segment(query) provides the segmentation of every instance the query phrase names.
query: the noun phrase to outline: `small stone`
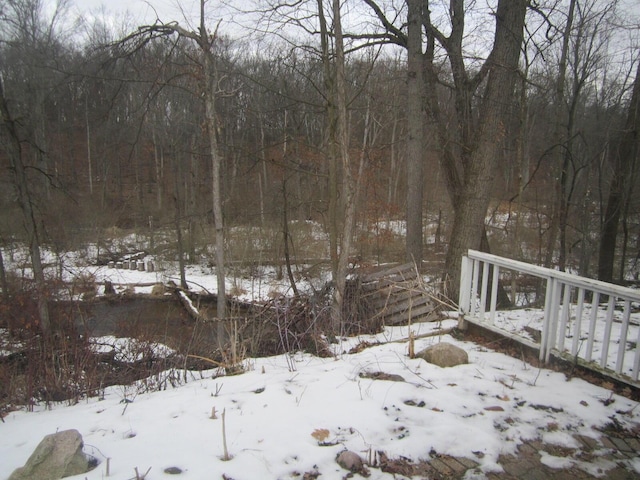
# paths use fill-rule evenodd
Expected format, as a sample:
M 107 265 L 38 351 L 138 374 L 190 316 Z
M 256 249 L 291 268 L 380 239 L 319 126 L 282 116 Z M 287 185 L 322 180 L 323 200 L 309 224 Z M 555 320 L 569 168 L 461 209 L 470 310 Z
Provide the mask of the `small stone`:
M 441 342 L 427 348 L 416 354 L 416 357 L 421 358 L 430 363 L 442 367 L 451 367 L 469 363 L 468 359 L 468 355 L 466 351 L 456 346 L 446 342 Z
M 183 471 L 183 470 L 178 467 L 173 466 L 164 469 L 164 473 L 172 475 L 178 475 L 184 472 Z
M 360 472 L 363 470 L 364 466 L 362 458 L 357 454 L 351 451 L 345 450 L 339 454 L 336 460 L 339 465 L 343 468 L 352 472 Z
M 489 406 L 484 408 L 485 411 L 490 411 L 499 412 L 504 411 L 504 408 L 500 406 Z

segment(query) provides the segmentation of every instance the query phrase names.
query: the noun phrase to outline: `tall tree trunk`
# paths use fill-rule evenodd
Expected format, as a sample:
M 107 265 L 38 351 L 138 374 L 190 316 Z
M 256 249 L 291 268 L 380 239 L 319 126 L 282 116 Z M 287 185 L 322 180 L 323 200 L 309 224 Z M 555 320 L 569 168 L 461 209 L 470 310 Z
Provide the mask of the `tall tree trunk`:
M 162 210 L 163 186 L 163 153 L 162 148 L 159 144 L 158 146 L 156 130 L 155 127 L 152 131 L 152 138 L 154 149 L 154 163 L 155 169 L 156 191 L 156 204 L 158 211 Z
M 518 64 L 523 37 L 524 21 L 528 1 L 524 0 L 500 0 L 496 12 L 496 29 L 494 47 L 487 61 L 489 70 L 487 83 L 480 109 L 478 124 L 470 144 L 473 148 L 468 154 L 468 160 L 465 165 L 463 182 L 456 200 L 451 238 L 445 266 L 449 276 L 449 291 L 453 298 L 457 298 L 459 287 L 461 259 L 468 249 L 479 249 L 483 232 L 485 219 L 493 186 L 493 176 L 499 149 L 504 137 L 510 104 L 508 100 L 512 94 L 518 72 Z
M 408 10 L 408 35 L 407 39 L 408 61 L 407 84 L 407 125 L 408 130 L 407 143 L 407 165 L 406 172 L 407 176 L 406 235 L 406 256 L 408 261 L 414 261 L 419 269 L 421 265 L 423 247 L 422 243 L 423 235 L 422 228 L 423 206 L 424 167 L 423 150 L 424 122 L 422 112 L 422 89 L 424 84 L 422 80 L 423 63 L 422 46 L 422 0 L 407 0 Z
M 85 123 L 86 133 L 87 153 L 88 175 L 89 189 L 89 193 L 93 196 L 93 173 L 92 164 L 91 149 L 92 145 L 91 138 L 91 134 L 89 118 L 88 99 L 88 94 L 85 98 Z
M 288 206 L 287 179 L 286 176 L 283 180 L 282 187 L 283 200 L 282 227 L 285 263 L 286 268 L 289 281 L 295 297 L 299 297 L 299 292 L 296 283 L 291 264 L 291 258 L 289 245 L 291 240 L 291 236 L 289 231 L 288 216 Z
M 188 290 L 188 286 L 186 279 L 184 253 L 184 244 L 182 232 L 181 215 L 181 183 L 182 175 L 181 160 L 174 147 L 174 216 L 174 223 L 176 231 L 176 246 L 180 279 L 180 285 L 184 290 Z
M 614 261 L 619 223 L 622 209 L 625 203 L 625 190 L 630 174 L 634 170 L 633 165 L 637 160 L 640 137 L 640 61 L 636 73 L 631 100 L 624 129 L 616 146 L 612 149 L 611 158 L 612 175 L 609 186 L 609 191 L 601 234 L 599 253 L 598 278 L 603 281 L 611 282 L 613 278 Z
M 2 253 L 2 249 L 0 246 L 0 287 L 2 290 L 2 294 L 5 299 L 8 300 L 10 296 L 9 287 L 7 280 L 3 254 Z
M 346 276 L 353 234 L 353 230 L 355 219 L 355 202 L 356 192 L 350 163 L 345 71 L 345 62 L 341 21 L 340 0 L 333 0 L 332 9 L 333 7 L 335 46 L 335 88 L 332 95 L 335 100 L 336 114 L 336 132 L 335 139 L 339 160 L 340 172 L 342 179 L 342 192 L 344 211 L 344 219 L 342 225 L 342 231 L 335 282 L 336 284 L 334 302 L 334 327 L 338 327 L 340 323 L 346 285 Z
M 338 233 L 340 220 L 339 215 L 339 187 L 338 164 L 338 155 L 335 138 L 337 134 L 336 130 L 337 118 L 336 107 L 332 93 L 335 87 L 335 76 L 331 66 L 329 47 L 330 36 L 324 12 L 323 0 L 317 0 L 320 29 L 321 49 L 322 54 L 324 83 L 326 101 L 327 121 L 325 141 L 328 147 L 329 167 L 328 189 L 329 245 L 332 278 L 335 284 L 338 271 L 338 245 L 339 237 Z
M 554 117 L 555 122 L 553 134 L 553 145 L 555 149 L 554 169 L 560 166 L 561 170 L 559 174 L 560 181 L 554 183 L 554 200 L 551 211 L 544 265 L 548 268 L 552 266 L 557 241 L 562 223 L 561 248 L 561 253 L 563 264 L 565 260 L 564 253 L 566 240 L 565 236 L 567 212 L 565 201 L 566 194 L 568 149 L 568 130 L 565 112 L 565 87 L 568 52 L 575 11 L 577 0 L 571 0 L 563 34 L 561 52 L 555 86 L 554 95 L 555 112 Z
M 203 54 L 203 93 L 205 108 L 205 115 L 211 160 L 212 174 L 212 193 L 214 224 L 216 237 L 215 242 L 216 271 L 217 283 L 217 314 L 219 318 L 226 318 L 225 258 L 224 251 L 224 224 L 222 202 L 222 186 L 221 169 L 222 159 L 217 137 L 218 116 L 216 110 L 216 98 L 218 86 L 218 78 L 213 49 L 213 43 L 217 37 L 217 31 L 210 35 L 205 25 L 205 0 L 200 0 L 200 24 L 198 42 Z M 222 323 L 220 323 L 219 333 L 222 334 Z

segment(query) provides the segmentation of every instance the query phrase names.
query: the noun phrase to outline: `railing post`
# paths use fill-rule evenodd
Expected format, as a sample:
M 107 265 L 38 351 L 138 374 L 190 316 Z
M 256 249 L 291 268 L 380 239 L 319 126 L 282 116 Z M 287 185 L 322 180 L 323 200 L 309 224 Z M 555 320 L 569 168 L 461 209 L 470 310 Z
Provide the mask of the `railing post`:
M 469 314 L 470 310 L 471 280 L 471 265 L 472 261 L 466 255 L 462 257 L 460 282 L 459 297 L 459 321 L 458 328 L 464 331 L 466 328 L 465 315 Z
M 628 328 L 629 328 L 631 309 L 631 302 L 628 300 L 624 300 L 624 310 L 621 328 L 620 335 L 618 343 L 618 349 L 616 362 L 615 369 L 616 373 L 620 374 L 623 370 L 624 364 L 624 359 L 626 351 L 627 345 Z
M 474 258 L 471 262 L 471 289 L 470 296 L 469 309 L 468 313 L 473 317 L 477 317 L 477 297 L 479 282 L 480 260 Z
M 614 320 L 615 306 L 615 298 L 613 295 L 609 295 L 609 299 L 607 305 L 607 310 L 605 322 L 605 327 L 602 348 L 600 360 L 600 365 L 603 369 L 607 367 L 608 355 L 610 343 L 612 328 Z
M 498 265 L 493 265 L 492 285 L 490 303 L 490 316 L 489 321 L 490 325 L 494 325 L 497 301 L 498 286 L 499 278 L 499 269 Z
M 547 277 L 546 280 L 545 303 L 544 309 L 543 324 L 541 334 L 539 357 L 539 361 L 546 361 L 547 353 L 548 337 L 550 333 L 550 327 L 549 329 L 551 311 L 552 295 L 555 281 L 553 277 Z
M 600 298 L 600 293 L 597 291 L 595 291 L 592 298 L 591 307 L 591 311 L 589 325 L 587 346 L 587 350 L 585 356 L 585 360 L 589 363 L 592 359 L 593 348 L 595 341 L 595 334 L 597 319 L 597 315 L 599 306 Z
M 581 331 L 582 319 L 584 307 L 585 291 L 584 287 L 580 287 L 578 290 L 577 308 L 573 333 L 573 338 L 571 352 L 572 356 L 576 357 L 578 353 L 579 343 L 581 336 Z
M 639 327 L 636 342 L 635 352 L 633 366 L 632 377 L 636 382 L 639 380 L 640 370 L 640 329 Z
M 562 308 L 560 316 L 560 325 L 555 344 L 556 348 L 561 352 L 564 350 L 564 346 L 567 326 L 570 320 L 570 310 L 571 306 L 570 303 L 571 285 L 562 282 L 563 290 L 564 290 L 562 304 Z
M 546 338 L 546 348 L 544 362 L 548 363 L 550 358 L 551 350 L 557 346 L 557 338 L 558 322 L 560 301 L 560 297 L 562 286 L 560 280 L 554 277 L 552 280 L 552 284 L 551 299 L 549 309 L 549 317 L 545 324 L 548 330 Z
M 479 318 L 482 323 L 485 323 L 485 314 L 486 310 L 487 294 L 489 274 L 490 262 L 482 262 L 482 282 L 480 294 Z

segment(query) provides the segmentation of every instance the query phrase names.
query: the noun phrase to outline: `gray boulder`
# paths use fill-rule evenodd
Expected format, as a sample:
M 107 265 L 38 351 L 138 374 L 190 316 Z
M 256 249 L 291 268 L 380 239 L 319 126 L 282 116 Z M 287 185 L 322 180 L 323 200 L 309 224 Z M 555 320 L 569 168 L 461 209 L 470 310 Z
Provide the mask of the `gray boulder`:
M 428 362 L 441 367 L 450 367 L 469 363 L 468 356 L 466 351 L 449 343 L 441 342 L 427 348 L 416 354 L 416 357 L 421 358 Z
M 65 477 L 85 473 L 90 470 L 90 463 L 88 458 L 83 452 L 83 440 L 81 434 L 76 430 L 68 430 L 45 436 L 36 448 L 23 467 L 17 469 L 10 475 L 9 480 L 58 480 Z

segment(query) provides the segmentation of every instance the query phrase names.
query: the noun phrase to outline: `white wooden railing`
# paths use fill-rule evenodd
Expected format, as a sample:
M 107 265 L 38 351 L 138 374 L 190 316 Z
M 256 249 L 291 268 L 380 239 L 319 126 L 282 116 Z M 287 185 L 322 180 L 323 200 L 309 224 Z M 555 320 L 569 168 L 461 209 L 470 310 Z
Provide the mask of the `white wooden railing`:
M 633 385 L 639 386 L 640 362 L 640 323 L 632 317 L 632 309 L 640 305 L 640 291 L 476 251 L 470 249 L 462 261 L 459 306 L 461 319 L 484 327 L 538 349 L 540 361 L 548 362 L 551 355 L 564 357 Z M 509 316 L 509 311 L 497 312 L 498 282 L 514 274 L 534 277 L 543 282 L 544 293 L 544 312 L 539 339 L 531 339 L 519 331 L 508 331 L 496 324 L 499 316 Z

